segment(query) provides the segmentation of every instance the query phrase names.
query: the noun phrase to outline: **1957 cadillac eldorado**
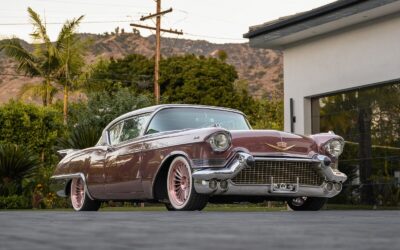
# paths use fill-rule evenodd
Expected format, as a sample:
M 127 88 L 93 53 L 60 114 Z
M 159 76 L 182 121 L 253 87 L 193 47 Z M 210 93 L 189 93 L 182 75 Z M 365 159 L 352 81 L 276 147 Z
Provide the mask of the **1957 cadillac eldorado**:
M 104 130 L 97 144 L 93 147 L 81 150 L 64 150 L 60 152 L 64 157 L 57 166 L 52 178 L 54 182 L 53 186 L 59 196 L 70 197 L 74 209 L 78 211 L 98 210 L 102 201 L 141 201 L 165 203 L 168 210 L 202 210 L 208 202 L 236 202 L 245 201 L 256 202 L 268 200 L 285 200 L 293 210 L 320 210 L 327 199 L 336 195 L 341 191 L 343 182 L 347 179 L 346 175 L 338 170 L 338 158 L 343 151 L 344 139 L 332 133 L 316 134 L 308 137 L 274 130 L 252 130 L 244 114 L 236 110 L 216 107 L 192 105 L 159 105 L 138 110 L 122 115 L 110 123 Z

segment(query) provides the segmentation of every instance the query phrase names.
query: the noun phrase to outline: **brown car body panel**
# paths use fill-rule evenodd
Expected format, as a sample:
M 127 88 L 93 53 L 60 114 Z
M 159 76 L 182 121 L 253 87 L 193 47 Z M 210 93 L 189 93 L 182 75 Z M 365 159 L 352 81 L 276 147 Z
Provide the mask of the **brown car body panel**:
M 247 130 L 229 131 L 232 138 L 231 147 L 224 152 L 214 152 L 207 140 L 214 133 L 227 130 L 217 127 L 180 130 L 147 135 L 123 143 L 117 146 L 97 146 L 72 153 L 63 158 L 56 168 L 54 175 L 65 175 L 77 173 L 81 173 L 85 176 L 89 193 L 93 198 L 101 200 L 152 200 L 154 196 L 154 188 L 156 177 L 164 163 L 174 157 L 181 155 L 187 158 L 193 168 L 223 168 L 237 152 L 245 152 L 256 156 L 271 157 L 291 157 L 310 158 L 319 153 L 325 153 L 321 145 L 334 138 L 342 138 L 333 134 L 319 134 L 308 137 L 274 130 Z M 153 111 L 150 108 L 145 112 Z

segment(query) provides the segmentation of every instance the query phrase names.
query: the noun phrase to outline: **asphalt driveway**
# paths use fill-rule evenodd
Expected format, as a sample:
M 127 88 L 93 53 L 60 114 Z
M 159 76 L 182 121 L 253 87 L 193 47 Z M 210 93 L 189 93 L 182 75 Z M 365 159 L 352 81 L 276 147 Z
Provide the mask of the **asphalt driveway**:
M 185 249 L 292 249 L 396 249 L 400 249 L 400 211 L 335 211 L 301 212 L 224 212 L 87 212 L 83 213 L 42 211 L 0 211 L 0 249 L 94 249 L 171 249 L 176 250 Z

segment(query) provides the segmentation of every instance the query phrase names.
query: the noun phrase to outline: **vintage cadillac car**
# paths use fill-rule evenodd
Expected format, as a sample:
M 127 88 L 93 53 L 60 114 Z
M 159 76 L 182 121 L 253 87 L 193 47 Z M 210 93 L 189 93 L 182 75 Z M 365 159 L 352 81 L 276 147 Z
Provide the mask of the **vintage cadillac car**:
M 53 186 L 59 196 L 70 197 L 73 208 L 77 211 L 98 210 L 102 201 L 140 201 L 165 203 L 168 210 L 201 210 L 210 202 L 259 202 L 267 200 L 285 200 L 293 210 L 319 210 L 329 198 L 338 195 L 347 176 L 338 170 L 338 158 L 342 152 L 344 145 L 344 139 L 332 133 L 316 134 L 308 137 L 274 130 L 253 130 L 242 112 L 232 109 L 195 105 L 158 105 L 127 113 L 115 119 L 104 130 L 97 144 L 93 147 L 80 150 L 60 150 L 63 157 L 52 176 Z

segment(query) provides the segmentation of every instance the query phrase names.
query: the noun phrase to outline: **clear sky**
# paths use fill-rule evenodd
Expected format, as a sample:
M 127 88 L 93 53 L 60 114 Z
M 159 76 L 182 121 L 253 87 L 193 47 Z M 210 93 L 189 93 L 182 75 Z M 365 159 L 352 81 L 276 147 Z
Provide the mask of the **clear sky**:
M 248 31 L 248 27 L 285 16 L 312 9 L 334 1 L 335 0 L 162 0 L 162 9 L 173 7 L 174 11 L 166 15 L 162 20 L 162 28 L 171 28 L 182 29 L 185 33 L 184 38 L 193 39 L 201 39 L 219 43 L 236 42 L 247 42 L 241 36 Z M 55 39 L 62 23 L 66 20 L 84 14 L 85 18 L 79 29 L 80 32 L 98 33 L 111 32 L 118 26 L 128 31 L 132 30 L 128 23 L 133 22 L 154 26 L 153 20 L 139 23 L 138 19 L 143 15 L 155 12 L 155 0 L 0 0 L 1 5 L 0 14 L 0 39 L 15 36 L 31 42 L 29 34 L 32 30 L 26 8 L 31 7 L 44 18 L 48 24 L 47 28 L 51 38 Z M 141 30 L 141 34 L 145 36 L 150 35 L 149 31 Z M 178 37 L 178 35 L 165 35 L 173 37 Z

